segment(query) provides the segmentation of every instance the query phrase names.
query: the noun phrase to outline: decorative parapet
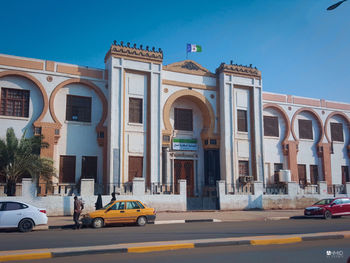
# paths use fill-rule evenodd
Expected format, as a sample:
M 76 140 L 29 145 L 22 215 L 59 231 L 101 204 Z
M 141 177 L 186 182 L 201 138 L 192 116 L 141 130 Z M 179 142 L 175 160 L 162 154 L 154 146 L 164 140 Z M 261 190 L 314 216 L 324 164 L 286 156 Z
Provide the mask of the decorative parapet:
M 229 64 L 221 63 L 219 67 L 216 69 L 216 73 L 219 74 L 223 72 L 224 73 L 242 76 L 249 77 L 254 77 L 260 79 L 261 79 L 261 71 L 259 71 L 255 66 L 254 69 L 250 63 L 250 66 L 246 66 L 235 64 Z
M 161 63 L 163 60 L 163 52 L 160 47 L 157 52 L 154 46 L 151 50 L 149 46 L 146 46 L 144 50 L 143 45 L 140 45 L 138 49 L 136 44 L 133 44 L 131 47 L 129 41 L 125 46 L 122 40 L 119 45 L 118 43 L 117 45 L 117 41 L 114 40 L 113 44 L 112 44 L 110 49 L 107 53 L 105 57 L 105 62 L 110 56 L 117 57 L 128 58 L 140 60 L 146 60 L 152 62 L 156 62 Z

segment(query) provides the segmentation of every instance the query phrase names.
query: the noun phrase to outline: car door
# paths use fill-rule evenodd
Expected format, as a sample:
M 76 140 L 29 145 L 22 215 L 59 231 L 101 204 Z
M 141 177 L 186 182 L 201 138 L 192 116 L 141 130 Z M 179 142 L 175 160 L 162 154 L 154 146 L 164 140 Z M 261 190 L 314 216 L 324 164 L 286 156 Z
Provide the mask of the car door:
M 334 200 L 330 207 L 330 212 L 331 210 L 332 215 L 337 215 L 342 213 L 342 203 L 341 199 L 338 199 Z
M 1 221 L 2 228 L 3 227 L 17 227 L 20 220 L 24 217 L 26 206 L 22 205 L 21 203 L 13 202 L 5 202 L 5 204 L 2 210 Z
M 117 202 L 110 208 L 105 212 L 105 216 L 104 217 L 105 223 L 109 224 L 116 223 L 121 223 L 125 221 L 125 203 L 124 201 L 120 201 L 118 202 Z
M 350 215 L 350 198 L 343 198 L 342 201 L 342 214 L 345 215 Z
M 141 211 L 140 207 L 137 202 L 133 201 L 127 201 L 126 204 L 126 220 L 128 220 L 128 222 L 136 222 L 136 221 L 138 217 L 141 213 Z

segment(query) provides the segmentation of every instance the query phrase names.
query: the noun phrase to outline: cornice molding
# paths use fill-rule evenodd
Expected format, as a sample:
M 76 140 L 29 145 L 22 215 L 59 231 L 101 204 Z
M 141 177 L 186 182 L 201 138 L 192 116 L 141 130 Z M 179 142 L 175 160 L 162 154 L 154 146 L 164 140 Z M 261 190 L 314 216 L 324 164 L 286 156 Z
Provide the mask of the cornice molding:
M 175 72 L 188 74 L 195 75 L 211 77 L 215 78 L 217 76 L 216 75 L 212 73 L 207 69 L 202 66 L 196 62 L 191 60 L 185 60 L 183 61 L 182 61 L 163 66 L 163 70 L 165 70 Z
M 129 42 L 125 46 L 122 40 L 119 45 L 115 40 L 114 42 L 111 46 L 105 57 L 105 61 L 111 56 L 115 57 L 119 57 L 135 59 L 139 59 L 146 60 L 152 62 L 162 63 L 163 59 L 163 51 L 159 48 L 157 52 L 153 46 L 151 50 L 147 45 L 145 50 L 143 47 L 141 44 L 138 49 L 135 43 L 132 47 Z
M 261 71 L 259 71 L 256 67 L 254 68 L 251 66 L 246 66 L 234 64 L 229 64 L 221 63 L 221 65 L 216 69 L 216 73 L 226 73 L 235 75 L 239 75 L 244 76 L 253 77 L 261 79 Z

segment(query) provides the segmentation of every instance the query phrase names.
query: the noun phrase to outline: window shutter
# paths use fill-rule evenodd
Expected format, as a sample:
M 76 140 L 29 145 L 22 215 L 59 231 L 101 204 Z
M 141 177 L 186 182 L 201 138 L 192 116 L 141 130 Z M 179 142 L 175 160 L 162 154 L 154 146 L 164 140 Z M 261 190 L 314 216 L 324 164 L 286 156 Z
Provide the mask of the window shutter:
M 174 111 L 174 126 L 176 130 L 193 131 L 193 116 L 192 109 L 185 109 L 175 108 Z
M 279 137 L 279 136 L 278 117 L 274 116 L 265 116 L 263 117 L 264 125 L 264 135 L 266 136 Z
M 136 123 L 143 123 L 142 118 L 142 99 L 134 98 L 129 98 L 129 122 Z
M 133 182 L 132 181 L 135 177 L 142 178 L 143 176 L 143 157 L 131 156 L 129 156 L 129 182 Z
M 343 130 L 343 126 L 342 123 L 332 123 L 331 121 L 330 125 L 331 131 L 331 140 L 333 141 L 344 142 Z
M 302 139 L 308 139 L 313 140 L 313 134 L 312 125 L 312 121 L 310 120 L 306 120 L 300 119 L 298 120 L 299 128 L 299 138 Z
M 237 110 L 237 130 L 242 132 L 246 132 L 248 131 L 247 122 L 247 111 L 245 110 Z

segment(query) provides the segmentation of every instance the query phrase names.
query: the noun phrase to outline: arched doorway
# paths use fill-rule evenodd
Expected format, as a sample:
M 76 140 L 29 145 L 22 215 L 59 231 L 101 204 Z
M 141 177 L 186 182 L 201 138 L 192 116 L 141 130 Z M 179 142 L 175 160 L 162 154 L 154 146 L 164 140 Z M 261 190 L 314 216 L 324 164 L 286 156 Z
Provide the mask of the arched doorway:
M 163 182 L 172 182 L 176 190 L 179 188 L 178 180 L 183 179 L 187 180 L 187 197 L 188 203 L 187 207 L 189 210 L 198 209 L 216 209 L 216 181 L 220 179 L 219 143 L 217 135 L 214 134 L 215 122 L 215 115 L 211 103 L 201 93 L 190 90 L 183 90 L 174 93 L 169 97 L 164 106 L 163 115 L 164 126 L 163 135 L 169 136 L 169 142 L 168 147 L 163 147 L 163 163 L 167 164 L 167 171 L 163 171 Z

